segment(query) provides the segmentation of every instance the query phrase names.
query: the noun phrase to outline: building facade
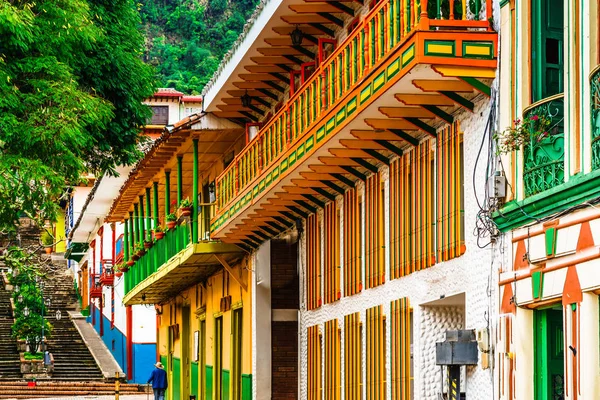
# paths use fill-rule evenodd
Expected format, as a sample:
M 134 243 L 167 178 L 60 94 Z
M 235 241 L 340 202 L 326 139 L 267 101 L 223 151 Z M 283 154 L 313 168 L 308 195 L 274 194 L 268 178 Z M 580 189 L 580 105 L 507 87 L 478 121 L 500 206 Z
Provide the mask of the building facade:
M 122 305 L 125 292 L 125 281 L 122 270 L 125 265 L 125 228 L 124 224 L 107 222 L 106 218 L 113 201 L 132 170 L 132 166 L 119 166 L 117 170 L 118 176 L 105 175 L 87 180 L 88 185 L 74 188 L 65 212 L 66 218 L 68 248 L 66 254 L 80 299 L 82 312 L 98 333 L 130 382 L 146 383 L 157 357 L 156 338 L 157 316 L 153 306 L 136 305 L 129 307 Z M 153 116 L 144 129 L 144 134 L 151 144 L 167 126 L 175 123 L 187 113 L 193 113 L 201 107 L 201 97 L 186 96 L 171 89 L 160 89 L 145 103 L 152 107 Z
M 508 182 L 505 199 L 501 197 L 492 218 L 500 232 L 495 244 L 501 265 L 499 271 L 497 368 L 499 397 L 503 399 L 596 398 L 600 392 L 599 294 L 598 257 L 599 214 L 597 209 L 599 181 L 598 110 L 598 1 L 578 2 L 564 1 L 502 1 L 501 6 L 501 50 L 499 131 L 524 127 L 520 145 L 502 149 L 501 163 L 495 168 Z
M 367 2 L 317 3 L 298 1 L 263 1 L 243 34 L 204 91 L 204 110 L 217 116 L 248 124 L 248 142 L 216 180 L 216 212 L 211 224 L 211 238 L 242 247 L 254 259 L 256 335 L 271 343 L 256 340 L 255 398 L 352 399 L 437 399 L 439 395 L 494 398 L 493 360 L 490 356 L 496 306 L 492 248 L 480 249 L 476 235 L 478 214 L 476 191 L 484 192 L 485 173 L 476 167 L 484 132 L 489 132 L 498 49 L 491 1 L 457 2 L 453 8 L 442 2 L 381 1 Z M 447 331 L 468 330 L 479 338 L 477 359 L 468 363 L 449 387 L 445 369 L 436 363 L 436 343 L 445 341 Z M 299 302 L 290 304 L 271 296 L 271 303 L 260 303 L 261 284 L 279 288 L 278 277 L 287 276 L 291 269 L 298 271 L 297 285 L 292 272 L 286 286 L 299 292 Z M 291 262 L 279 260 L 280 245 L 292 252 Z

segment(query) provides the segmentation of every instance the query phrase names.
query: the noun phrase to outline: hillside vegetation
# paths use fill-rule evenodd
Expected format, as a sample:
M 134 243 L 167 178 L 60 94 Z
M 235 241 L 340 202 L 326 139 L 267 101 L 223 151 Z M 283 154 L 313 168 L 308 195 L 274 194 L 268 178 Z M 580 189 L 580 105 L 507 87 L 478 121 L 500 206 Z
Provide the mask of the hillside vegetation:
M 255 8 L 259 0 L 142 0 L 140 6 L 141 18 L 146 37 L 146 49 L 145 58 L 148 63 L 156 67 L 160 86 L 173 88 L 188 94 L 199 94 L 205 84 L 209 81 L 224 55 L 236 40 Z

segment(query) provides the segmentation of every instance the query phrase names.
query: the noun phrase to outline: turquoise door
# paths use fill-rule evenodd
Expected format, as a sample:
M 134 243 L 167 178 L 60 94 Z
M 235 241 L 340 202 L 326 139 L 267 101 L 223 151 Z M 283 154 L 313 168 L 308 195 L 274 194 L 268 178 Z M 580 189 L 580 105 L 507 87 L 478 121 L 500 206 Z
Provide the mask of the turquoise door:
M 534 332 L 535 344 L 534 348 L 535 356 L 535 400 L 564 400 L 564 343 L 563 318 L 562 309 L 547 309 L 545 310 L 535 310 L 535 317 Z

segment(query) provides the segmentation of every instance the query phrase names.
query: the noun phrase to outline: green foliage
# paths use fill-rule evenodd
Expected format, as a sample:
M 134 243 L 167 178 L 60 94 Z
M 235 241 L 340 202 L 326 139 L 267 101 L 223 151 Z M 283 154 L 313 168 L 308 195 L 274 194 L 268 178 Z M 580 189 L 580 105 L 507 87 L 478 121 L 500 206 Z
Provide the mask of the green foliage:
M 12 272 L 8 274 L 9 283 L 15 288 L 13 293 L 14 313 L 15 322 L 12 326 L 12 337 L 26 340 L 30 350 L 36 351 L 43 337 L 51 337 L 53 328 L 48 320 L 43 318 L 44 308 L 42 291 L 37 282 L 44 277 L 39 264 L 35 258 L 35 254 L 16 247 L 10 247 L 2 258 L 6 266 Z M 25 315 L 25 308 L 29 312 Z
M 137 145 L 140 140 L 139 128 L 150 114 L 149 109 L 140 103 L 154 92 L 153 69 L 142 62 L 143 36 L 137 31 L 139 17 L 132 0 L 43 0 L 35 2 L 15 0 L 0 2 L 0 128 L 0 229 L 13 227 L 19 215 L 23 214 L 39 220 L 56 218 L 56 202 L 68 184 L 78 183 L 84 172 L 114 172 L 115 165 L 132 163 L 140 156 Z
M 54 238 L 48 231 L 44 231 L 41 236 L 41 240 L 43 245 L 46 246 L 52 246 L 54 242 Z
M 160 81 L 162 86 L 174 88 L 185 93 L 196 94 L 200 93 L 205 84 L 209 81 L 224 55 L 237 39 L 244 25 L 256 7 L 258 0 L 143 0 L 141 4 L 140 12 L 146 36 L 146 58 L 149 63 L 156 66 Z
M 25 352 L 24 355 L 24 359 L 27 360 L 42 360 L 44 355 L 42 352 L 38 352 L 33 354 L 29 352 Z

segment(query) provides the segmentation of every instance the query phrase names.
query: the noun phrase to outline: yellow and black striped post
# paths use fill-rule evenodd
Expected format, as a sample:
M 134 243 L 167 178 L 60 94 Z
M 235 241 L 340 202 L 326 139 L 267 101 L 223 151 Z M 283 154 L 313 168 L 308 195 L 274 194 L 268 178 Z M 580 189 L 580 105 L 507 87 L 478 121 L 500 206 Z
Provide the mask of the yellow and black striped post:
M 118 371 L 115 374 L 115 400 L 119 400 L 120 384 L 120 375 Z
M 448 400 L 460 400 L 460 365 L 453 365 L 447 367 L 448 375 Z

